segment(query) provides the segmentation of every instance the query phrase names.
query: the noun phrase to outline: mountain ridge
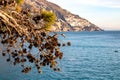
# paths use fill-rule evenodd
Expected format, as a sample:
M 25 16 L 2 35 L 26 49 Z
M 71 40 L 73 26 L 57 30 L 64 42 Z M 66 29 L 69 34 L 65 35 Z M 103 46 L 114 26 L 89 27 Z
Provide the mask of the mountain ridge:
M 38 8 L 39 11 L 39 8 L 44 9 L 51 11 L 55 13 L 57 17 L 56 21 L 54 25 L 52 25 L 51 31 L 58 31 L 56 32 L 65 31 L 102 31 L 102 29 L 97 26 L 86 19 L 83 18 L 78 15 L 71 13 L 71 12 L 64 9 L 59 6 L 58 5 L 46 0 L 26 0 L 27 3 L 34 5 L 34 7 Z M 27 2 L 30 1 L 32 2 Z

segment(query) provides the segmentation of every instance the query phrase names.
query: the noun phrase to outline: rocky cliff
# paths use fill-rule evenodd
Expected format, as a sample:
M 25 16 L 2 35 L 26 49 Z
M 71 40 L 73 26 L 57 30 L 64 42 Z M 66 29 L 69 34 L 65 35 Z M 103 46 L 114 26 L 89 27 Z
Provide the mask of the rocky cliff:
M 26 0 L 27 7 L 28 6 L 31 6 L 31 8 L 35 8 L 39 10 L 40 9 L 46 9 L 55 13 L 57 17 L 55 24 L 53 25 L 51 30 L 54 31 L 101 31 L 102 29 L 93 24 L 87 20 L 83 18 L 80 17 L 80 16 L 73 14 L 70 12 L 64 9 L 63 9 L 59 6 L 53 3 L 49 2 L 45 0 Z M 29 2 L 29 5 L 28 4 Z

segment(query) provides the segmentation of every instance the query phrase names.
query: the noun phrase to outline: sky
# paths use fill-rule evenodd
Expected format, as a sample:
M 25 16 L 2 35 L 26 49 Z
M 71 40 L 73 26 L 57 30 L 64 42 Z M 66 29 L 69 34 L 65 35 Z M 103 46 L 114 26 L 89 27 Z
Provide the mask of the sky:
M 120 0 L 47 0 L 49 1 L 59 5 L 60 6 L 65 9 L 75 14 L 79 15 L 79 16 L 88 20 L 96 25 L 101 28 L 105 30 L 120 30 Z

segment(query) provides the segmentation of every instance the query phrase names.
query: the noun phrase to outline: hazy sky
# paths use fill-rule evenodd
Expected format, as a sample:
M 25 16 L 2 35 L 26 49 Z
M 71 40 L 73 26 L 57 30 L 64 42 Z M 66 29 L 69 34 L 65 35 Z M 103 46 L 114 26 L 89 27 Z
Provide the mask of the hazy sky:
M 47 1 L 53 2 L 57 4 L 63 8 L 66 9 L 71 12 L 79 15 L 79 16 L 84 18 L 95 24 L 103 29 L 108 30 L 120 30 L 120 0 L 49 0 Z

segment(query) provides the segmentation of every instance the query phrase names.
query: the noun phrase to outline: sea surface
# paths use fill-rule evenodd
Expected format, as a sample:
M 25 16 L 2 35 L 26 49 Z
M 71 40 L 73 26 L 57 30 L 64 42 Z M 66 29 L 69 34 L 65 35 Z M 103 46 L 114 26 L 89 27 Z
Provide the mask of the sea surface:
M 120 80 L 120 31 L 102 31 L 100 32 L 65 32 L 63 33 L 67 36 L 65 37 L 67 38 L 59 37 L 60 41 L 64 43 L 65 42 L 70 41 L 72 45 L 70 46 L 63 47 L 60 49 L 64 52 L 64 56 L 62 60 L 58 62 L 60 63 L 59 66 L 61 67 L 61 71 L 59 72 L 55 72 L 47 67 L 43 68 L 43 72 L 42 74 L 38 74 L 35 68 L 29 73 L 27 74 L 21 73 L 19 65 L 15 67 L 9 63 L 5 62 L 5 58 L 0 56 L 0 80 Z M 59 33 L 60 34 L 63 32 Z

